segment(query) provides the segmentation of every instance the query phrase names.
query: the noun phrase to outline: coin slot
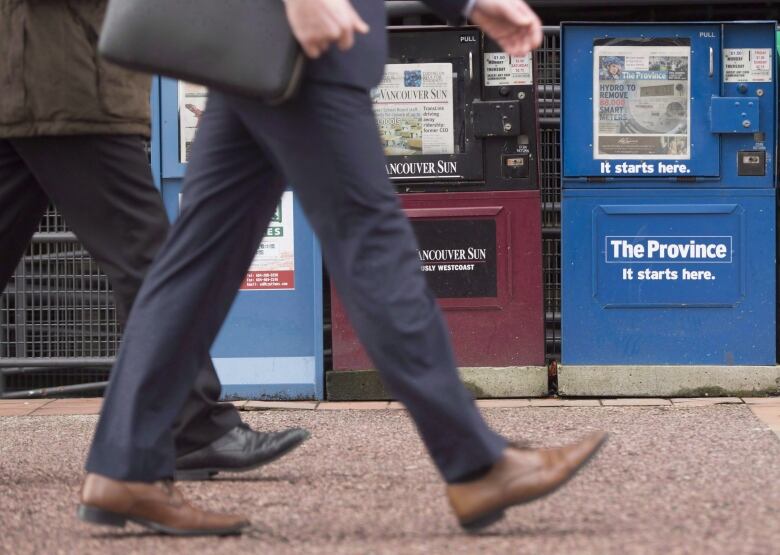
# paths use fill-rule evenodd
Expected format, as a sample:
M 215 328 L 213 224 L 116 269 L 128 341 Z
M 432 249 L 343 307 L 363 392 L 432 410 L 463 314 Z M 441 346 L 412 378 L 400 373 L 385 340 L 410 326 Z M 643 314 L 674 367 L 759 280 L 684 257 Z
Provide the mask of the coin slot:
M 742 151 L 738 152 L 738 175 L 743 176 L 762 176 L 766 175 L 766 152 L 762 150 L 758 150 L 756 151 Z

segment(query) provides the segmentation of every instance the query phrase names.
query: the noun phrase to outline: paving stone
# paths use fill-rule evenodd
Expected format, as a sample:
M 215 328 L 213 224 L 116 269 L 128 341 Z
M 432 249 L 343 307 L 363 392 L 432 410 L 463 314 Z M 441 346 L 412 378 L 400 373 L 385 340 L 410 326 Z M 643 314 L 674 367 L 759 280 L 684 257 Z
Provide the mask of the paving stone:
M 780 405 L 755 405 L 749 405 L 751 410 L 756 416 L 776 434 L 780 437 Z
M 529 399 L 481 399 L 476 401 L 477 406 L 484 408 L 512 408 L 527 407 L 531 406 Z
M 32 416 L 48 416 L 71 415 L 82 415 L 99 414 L 102 404 L 102 398 L 91 398 L 85 399 L 80 398 L 76 399 L 56 399 L 49 403 L 40 407 L 31 413 Z
M 52 402 L 54 399 L 45 398 L 43 399 L 0 399 L 0 406 L 13 406 L 22 405 L 32 407 L 38 407 L 45 404 Z
M 22 416 L 27 415 L 44 405 L 51 402 L 51 399 L 26 399 L 22 400 L 0 400 L 0 416 Z
M 698 398 L 672 398 L 671 401 L 674 406 L 693 407 L 700 407 L 717 405 L 722 404 L 742 404 L 742 399 L 735 397 L 700 397 Z
M 749 405 L 772 405 L 770 406 L 780 405 L 780 397 L 742 397 L 743 402 Z
M 621 398 L 617 399 L 604 399 L 600 402 L 605 406 L 663 406 L 672 404 L 669 399 L 651 398 Z
M 253 401 L 249 400 L 243 405 L 242 409 L 248 411 L 279 409 L 286 410 L 313 410 L 317 408 L 318 402 L 314 401 Z
M 365 402 L 323 402 L 318 405 L 318 410 L 384 410 L 389 408 L 389 402 L 385 401 L 367 401 Z
M 21 407 L 4 406 L 0 406 L 0 417 L 27 416 L 33 409 Z
M 535 407 L 597 407 L 601 405 L 598 399 L 567 399 L 551 398 L 549 399 L 530 399 L 530 406 Z

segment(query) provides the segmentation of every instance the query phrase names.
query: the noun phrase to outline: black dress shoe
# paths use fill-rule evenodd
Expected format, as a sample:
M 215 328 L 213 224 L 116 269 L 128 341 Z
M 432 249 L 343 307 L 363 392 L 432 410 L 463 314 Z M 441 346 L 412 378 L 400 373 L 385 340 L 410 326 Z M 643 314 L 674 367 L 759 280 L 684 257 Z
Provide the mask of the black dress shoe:
M 219 472 L 242 472 L 251 470 L 280 458 L 298 446 L 310 436 L 309 431 L 299 428 L 293 428 L 278 432 L 267 433 L 254 431 L 245 424 L 240 424 L 207 446 L 177 458 L 175 476 L 175 480 L 207 480 Z

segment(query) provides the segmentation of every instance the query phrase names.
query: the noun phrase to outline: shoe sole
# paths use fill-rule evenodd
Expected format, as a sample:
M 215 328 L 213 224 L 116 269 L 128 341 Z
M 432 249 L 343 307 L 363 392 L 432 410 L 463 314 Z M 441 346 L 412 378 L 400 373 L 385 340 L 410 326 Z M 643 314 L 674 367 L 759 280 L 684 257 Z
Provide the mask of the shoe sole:
M 505 510 L 511 507 L 526 504 L 538 500 L 554 493 L 569 482 L 573 477 L 586 467 L 606 442 L 608 438 L 608 434 L 606 434 L 587 457 L 563 480 L 550 490 L 538 495 L 524 499 L 522 501 L 510 503 L 499 507 L 493 511 L 481 515 L 475 519 L 465 522 L 460 522 L 461 529 L 469 533 L 475 533 L 501 520 L 505 515 Z
M 230 468 L 218 467 L 196 469 L 178 470 L 174 471 L 174 479 L 177 481 L 203 481 L 210 480 L 214 476 L 220 472 L 239 473 L 250 471 L 271 463 L 286 455 L 299 446 L 311 436 L 308 432 L 297 442 L 293 443 L 285 449 L 279 452 L 272 457 L 251 465 L 244 467 Z
M 135 523 L 162 534 L 176 536 L 219 536 L 240 535 L 245 525 L 235 527 L 215 529 L 183 530 L 166 526 L 159 523 L 136 517 L 125 515 L 86 505 L 80 504 L 77 511 L 77 515 L 80 520 L 93 524 L 123 528 L 128 521 Z

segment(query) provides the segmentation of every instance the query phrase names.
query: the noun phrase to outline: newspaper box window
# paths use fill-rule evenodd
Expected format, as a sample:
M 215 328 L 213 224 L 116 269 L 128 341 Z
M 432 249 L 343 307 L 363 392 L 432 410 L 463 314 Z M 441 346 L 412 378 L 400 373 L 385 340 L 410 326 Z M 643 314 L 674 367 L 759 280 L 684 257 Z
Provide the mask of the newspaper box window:
M 456 150 L 454 112 L 453 70 L 451 63 L 433 63 L 429 64 L 387 64 L 380 86 L 372 91 L 373 105 L 385 152 L 388 156 L 454 154 Z
M 690 159 L 690 41 L 686 39 L 647 39 L 641 40 L 599 39 L 594 43 L 594 97 L 599 101 L 593 103 L 594 129 L 594 158 L 599 159 L 664 159 L 669 160 Z

